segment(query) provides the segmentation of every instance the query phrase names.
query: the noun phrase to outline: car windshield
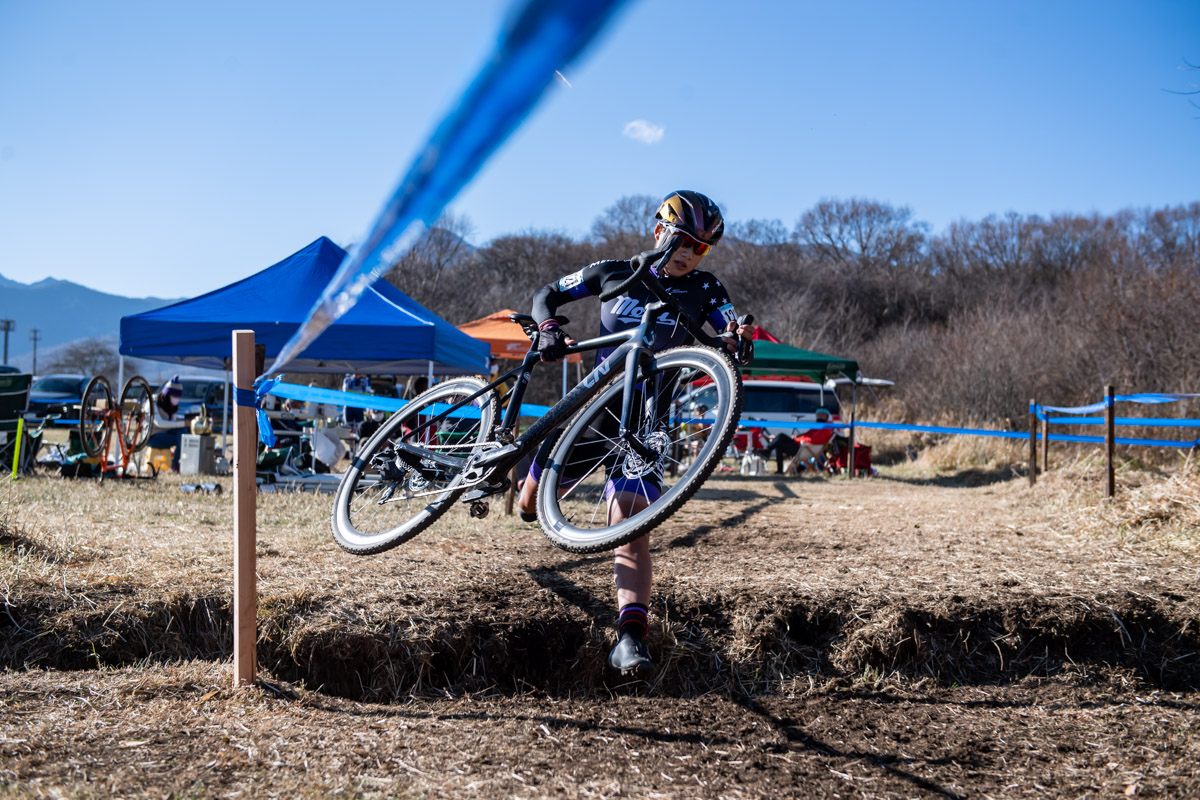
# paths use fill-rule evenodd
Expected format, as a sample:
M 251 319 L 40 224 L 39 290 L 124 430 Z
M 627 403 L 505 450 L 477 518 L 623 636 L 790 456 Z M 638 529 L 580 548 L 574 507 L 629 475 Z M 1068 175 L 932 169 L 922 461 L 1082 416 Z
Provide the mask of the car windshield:
M 798 390 L 790 387 L 759 387 L 749 386 L 745 395 L 743 413 L 749 414 L 762 413 L 797 414 L 812 414 L 821 406 L 836 412 L 836 401 L 831 392 L 826 392 L 823 406 L 821 392 L 817 391 Z
M 31 387 L 31 391 L 52 393 L 69 394 L 77 394 L 81 392 L 80 379 L 76 378 L 58 377 L 47 377 L 38 380 Z
M 181 402 L 203 402 L 207 396 L 211 381 L 205 380 L 199 380 L 195 381 L 183 380 Z

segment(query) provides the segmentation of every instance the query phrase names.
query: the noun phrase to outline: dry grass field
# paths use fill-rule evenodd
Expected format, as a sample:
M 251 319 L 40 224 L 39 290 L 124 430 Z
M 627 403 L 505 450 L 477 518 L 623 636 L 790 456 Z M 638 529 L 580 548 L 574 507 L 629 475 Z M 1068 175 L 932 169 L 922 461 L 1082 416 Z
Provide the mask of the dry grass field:
M 613 622 L 610 558 L 573 556 L 549 546 L 537 529 L 496 513 L 481 522 L 456 509 L 436 527 L 387 554 L 358 559 L 337 549 L 328 531 L 329 496 L 271 494 L 259 496 L 260 685 L 236 691 L 230 687 L 231 494 L 181 494 L 177 475 L 143 483 L 75 481 L 38 477 L 0 486 L 0 629 L 0 795 L 20 797 L 861 797 L 1195 797 L 1200 790 L 1200 479 L 1124 471 L 1116 503 L 1100 500 L 1100 470 L 1080 464 L 1045 475 L 1033 489 L 1006 468 L 985 465 L 947 474 L 922 460 L 869 480 L 718 476 L 652 537 L 657 568 L 650 645 L 660 670 L 648 684 L 622 684 L 602 668 Z

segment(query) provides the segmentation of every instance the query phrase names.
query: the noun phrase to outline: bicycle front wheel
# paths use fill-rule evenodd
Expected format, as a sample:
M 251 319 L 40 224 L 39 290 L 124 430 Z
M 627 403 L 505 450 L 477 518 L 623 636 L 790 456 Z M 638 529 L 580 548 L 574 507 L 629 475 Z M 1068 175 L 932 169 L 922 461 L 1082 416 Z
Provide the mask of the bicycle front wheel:
M 335 496 L 331 525 L 334 538 L 343 549 L 361 556 L 381 552 L 407 541 L 431 525 L 453 504 L 466 487 L 460 487 L 462 465 L 488 441 L 495 423 L 497 406 L 495 391 L 489 391 L 450 416 L 431 425 L 424 424 L 486 386 L 475 378 L 459 378 L 442 383 L 413 399 L 395 414 L 361 447 L 341 481 Z M 454 459 L 460 465 L 452 466 L 422 458 L 420 470 L 398 456 L 397 444 L 417 446 L 435 455 Z
M 95 376 L 87 384 L 82 396 L 78 426 L 81 447 L 89 457 L 105 457 L 108 446 L 108 416 L 113 406 L 113 397 L 109 382 L 102 376 Z
M 684 347 L 658 353 L 639 377 L 629 423 L 633 441 L 619 436 L 625 377 L 618 372 L 592 402 L 571 420 L 546 464 L 538 489 L 538 514 L 545 535 L 560 548 L 581 554 L 611 549 L 641 537 L 670 516 L 690 498 L 718 464 L 733 438 L 743 401 L 741 380 L 730 359 L 712 348 Z M 715 404 L 709 409 L 688 401 L 702 386 L 710 403 L 715 389 Z

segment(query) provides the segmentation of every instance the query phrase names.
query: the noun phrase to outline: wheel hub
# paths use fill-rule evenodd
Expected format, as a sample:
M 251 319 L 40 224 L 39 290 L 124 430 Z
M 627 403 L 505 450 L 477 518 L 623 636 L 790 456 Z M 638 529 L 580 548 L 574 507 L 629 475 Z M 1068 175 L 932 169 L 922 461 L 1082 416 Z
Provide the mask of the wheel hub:
M 669 435 L 663 431 L 655 431 L 648 435 L 642 443 L 643 447 L 650 453 L 649 457 L 644 458 L 635 452 L 631 451 L 626 454 L 622 467 L 622 471 L 625 477 L 633 479 L 641 478 L 651 473 L 661 471 L 662 465 L 671 443 Z

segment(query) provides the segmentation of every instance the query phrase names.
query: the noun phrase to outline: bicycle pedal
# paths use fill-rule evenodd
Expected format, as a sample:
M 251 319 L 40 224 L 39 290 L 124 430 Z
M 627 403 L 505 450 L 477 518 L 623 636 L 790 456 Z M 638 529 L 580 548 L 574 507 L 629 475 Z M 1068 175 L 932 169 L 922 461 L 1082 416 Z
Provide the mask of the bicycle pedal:
M 469 503 L 499 494 L 504 492 L 510 487 L 510 481 L 506 478 L 497 483 L 482 484 L 477 486 L 463 496 L 462 502 Z

